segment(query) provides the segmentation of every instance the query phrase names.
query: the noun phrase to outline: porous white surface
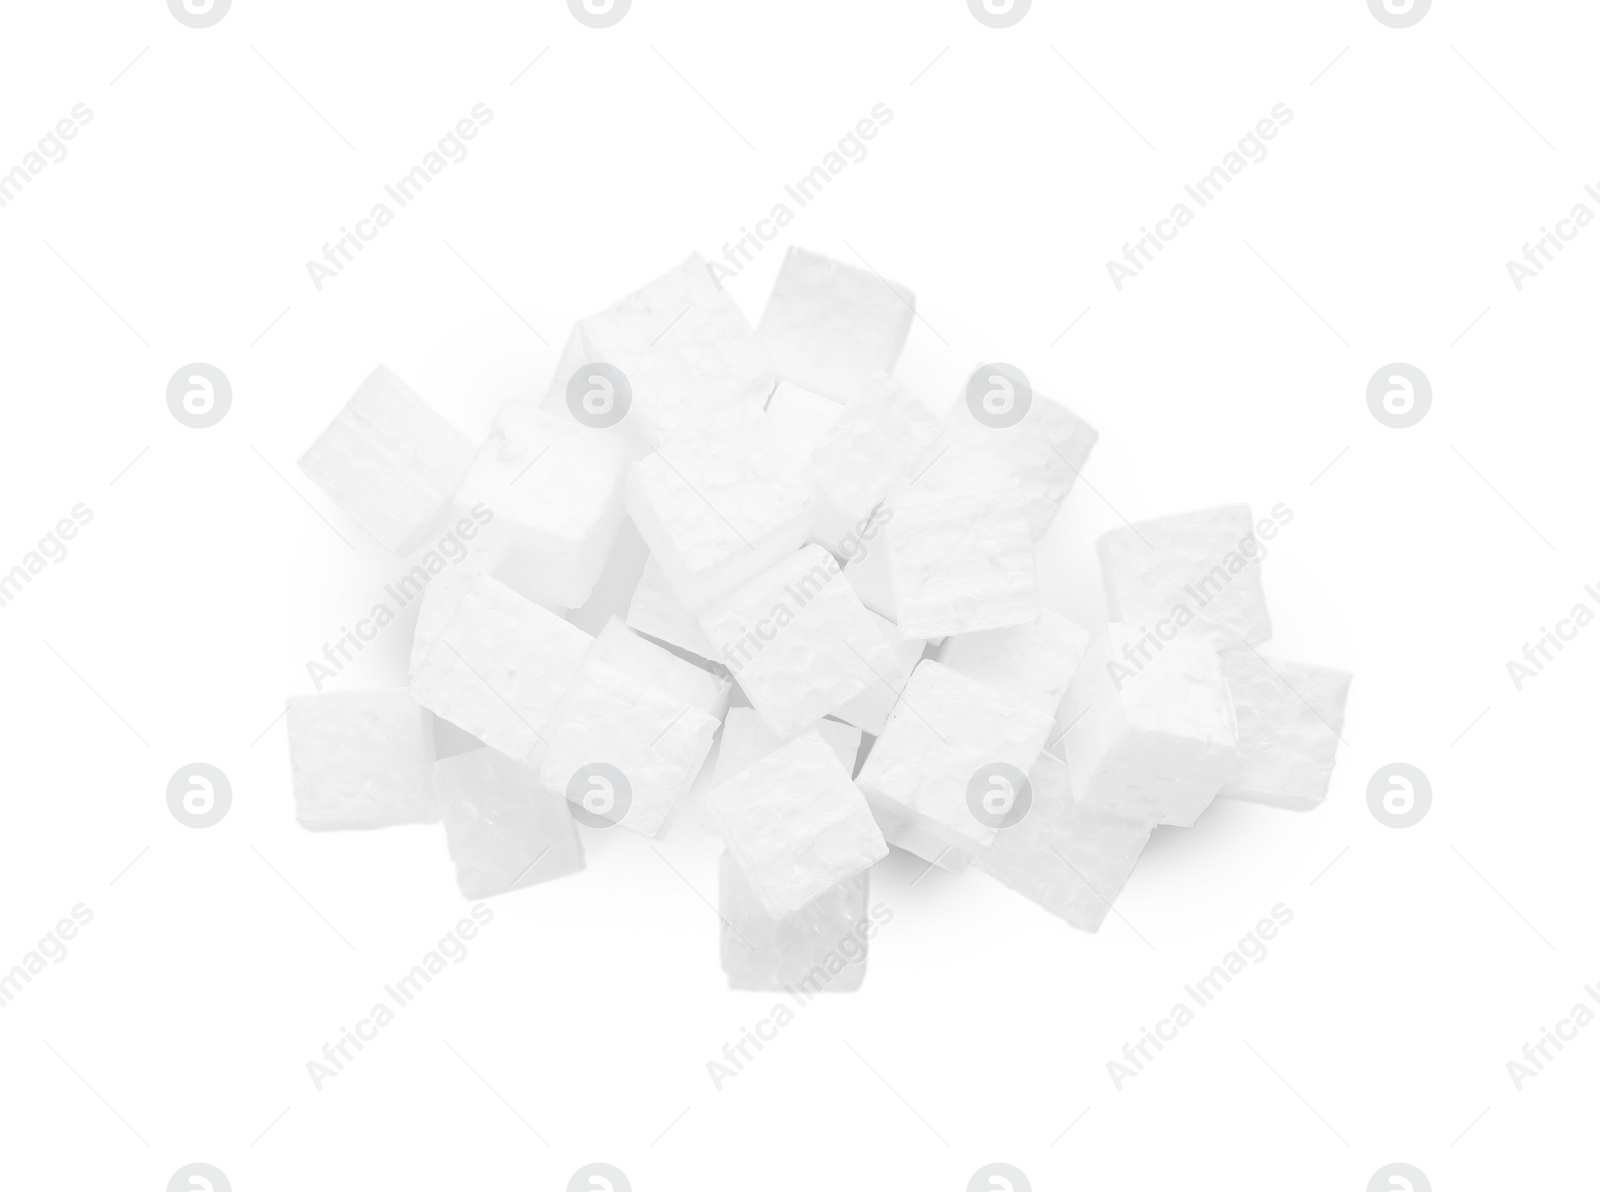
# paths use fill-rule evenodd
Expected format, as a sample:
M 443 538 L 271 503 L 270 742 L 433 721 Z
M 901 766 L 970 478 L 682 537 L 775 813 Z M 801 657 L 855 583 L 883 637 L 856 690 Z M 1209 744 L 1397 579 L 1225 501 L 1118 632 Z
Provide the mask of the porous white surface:
M 863 537 L 861 548 L 845 560 L 844 574 L 864 606 L 885 619 L 897 623 L 898 607 L 888 560 L 888 527 L 892 522 L 894 510 L 891 503 L 885 502 L 876 512 L 872 523 Z
M 481 551 L 474 551 L 464 559 L 449 566 L 437 575 L 431 577 L 423 591 L 413 632 L 413 641 L 407 673 L 414 676 L 421 666 L 429 650 L 451 618 L 466 593 L 480 577 L 492 573 L 493 559 Z
M 775 733 L 786 738 L 841 707 L 892 671 L 895 656 L 828 551 L 810 544 L 704 612 L 701 625 L 752 704 Z
M 1042 753 L 1029 773 L 1032 805 L 1018 822 L 997 830 L 993 843 L 975 857 L 972 864 L 1079 929 L 1091 932 L 1098 930 L 1128 880 L 1155 826 L 1151 821 L 1128 818 L 1109 811 L 1075 803 L 1071 792 L 1067 764 L 1050 753 Z
M 432 785 L 435 750 L 431 719 L 405 688 L 322 692 L 288 697 L 286 719 L 297 822 L 310 830 L 374 828 L 398 824 L 435 822 L 439 817 Z
M 1238 771 L 1237 721 L 1218 655 L 1205 640 L 1181 636 L 1165 644 L 1114 622 L 1091 644 L 1057 713 L 1075 798 L 1083 805 L 1161 824 L 1192 826 L 1220 789 Z
M 833 715 L 871 734 L 881 734 L 887 722 L 888 717 L 922 655 L 927 644 L 926 639 L 903 637 L 896 625 L 869 610 L 868 614 L 895 656 L 893 665 L 879 674 L 872 686 L 840 707 Z
M 1261 581 L 1261 558 L 1267 548 L 1257 536 L 1249 507 L 1238 503 L 1158 518 L 1115 529 L 1100 537 L 1097 545 L 1111 618 L 1136 630 L 1160 631 L 1169 624 L 1192 636 L 1204 638 L 1218 649 L 1265 641 L 1272 632 Z
M 782 746 L 786 741 L 771 730 L 752 707 L 728 708 L 721 733 L 712 785 L 718 785 Z M 861 730 L 851 725 L 824 718 L 805 730 L 816 732 L 832 748 L 846 772 L 853 774 L 862 738 Z
M 728 707 L 731 682 L 681 658 L 667 649 L 638 635 L 613 615 L 597 637 L 592 656 L 641 682 L 720 720 Z
M 576 771 L 595 762 L 615 766 L 626 778 L 631 795 L 630 807 L 615 823 L 653 838 L 664 833 L 679 797 L 693 783 L 711 747 L 718 722 L 710 716 L 593 658 L 585 662 L 562 702 L 540 769 L 541 782 L 550 791 L 572 799 L 569 783 Z
M 537 772 L 491 748 L 478 748 L 437 761 L 434 768 L 434 785 L 461 894 L 475 900 L 583 870 L 584 853 L 565 799 L 541 788 Z
M 1059 613 L 1045 608 L 1033 624 L 956 635 L 946 640 L 939 652 L 939 662 L 1013 697 L 1045 696 L 1053 707 L 1058 705 L 1081 661 L 1090 640 L 1089 632 Z
M 707 802 L 725 843 L 766 914 L 778 918 L 789 915 L 840 882 L 864 871 L 887 854 L 887 847 L 867 805 L 831 747 L 816 733 L 806 731 L 710 791 Z
M 410 553 L 442 518 L 473 457 L 473 445 L 388 368 L 381 365 L 364 380 L 336 417 L 299 460 L 299 467 L 382 545 L 399 554 Z
M 716 651 L 700 626 L 696 616 L 684 608 L 672 591 L 660 566 L 653 557 L 648 559 L 630 603 L 626 618 L 627 625 L 634 630 L 707 659 L 715 659 Z
M 512 758 L 535 765 L 550 738 L 548 722 L 594 641 L 588 634 L 491 577 L 482 576 L 469 588 L 411 680 L 411 690 L 418 702 Z
M 1238 720 L 1239 772 L 1218 792 L 1221 796 L 1249 800 L 1295 810 L 1308 810 L 1320 804 L 1326 796 L 1342 731 L 1350 673 L 1337 669 L 1263 656 L 1250 647 L 1224 651 L 1220 657 Z
M 1030 623 L 1039 618 L 1040 604 L 1032 537 L 1015 484 L 923 492 L 915 485 L 890 499 L 893 516 L 886 529 L 888 561 L 900 632 L 913 637 L 931 638 Z
M 965 849 L 952 844 L 918 818 L 909 814 L 899 814 L 888 804 L 879 802 L 872 805 L 874 815 L 890 844 L 927 862 L 933 867 L 955 875 L 963 874 L 971 862 L 972 854 Z
M 993 763 L 1006 763 L 1026 774 L 1035 762 L 1053 725 L 1044 702 L 1018 703 L 937 661 L 925 660 L 917 665 L 883 732 L 873 746 L 856 781 L 876 811 L 881 808 L 887 821 L 907 821 L 919 832 L 902 846 L 928 859 L 928 839 L 972 853 L 990 844 L 996 829 L 975 817 L 968 804 L 968 784 L 978 770 Z
M 788 381 L 780 381 L 765 400 L 765 413 L 778 443 L 786 452 L 786 458 L 792 474 L 798 477 L 806 463 L 844 411 L 839 403 Z
M 848 402 L 868 383 L 893 370 L 903 348 L 914 316 L 915 298 L 910 290 L 867 271 L 798 247 L 789 248 L 760 321 L 757 337 L 770 353 L 779 375 L 838 402 Z
M 781 991 L 809 977 L 807 992 L 814 987 L 833 993 L 858 990 L 865 974 L 867 945 L 861 926 L 868 923 L 869 869 L 831 887 L 790 914 L 776 919 L 766 912 L 731 854 L 724 852 L 719 861 L 719 910 L 722 921 L 720 956 L 731 989 L 745 991 Z M 823 977 L 814 976 L 813 969 L 821 969 Z

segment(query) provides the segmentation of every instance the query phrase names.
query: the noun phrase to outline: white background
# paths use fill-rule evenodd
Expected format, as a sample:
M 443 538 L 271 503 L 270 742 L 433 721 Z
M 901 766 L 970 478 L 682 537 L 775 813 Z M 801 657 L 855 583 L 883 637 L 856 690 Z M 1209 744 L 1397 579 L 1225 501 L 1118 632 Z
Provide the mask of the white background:
M 214 1162 L 238 1189 L 561 1188 L 583 1162 L 614 1162 L 638 1189 L 952 1189 L 995 1159 L 1018 1165 L 1038 1188 L 1361 1189 L 1383 1163 L 1415 1163 L 1439 1190 L 1574 1186 L 1591 1163 L 1600 1029 L 1589 1028 L 1519 1093 L 1505 1066 L 1600 980 L 1593 920 L 1595 627 L 1518 693 L 1504 665 L 1599 581 L 1592 531 L 1595 228 L 1518 293 L 1504 266 L 1598 181 L 1592 5 L 1443 0 L 1413 29 L 1387 29 L 1361 3 L 1037 4 L 1014 29 L 984 28 L 959 0 L 636 3 L 614 29 L 583 28 L 561 3 L 237 2 L 217 27 L 186 29 L 156 0 L 6 5 L 0 48 L 0 170 L 12 167 L 78 102 L 95 118 L 0 216 L 1 571 L 82 501 L 94 520 L 0 616 L 9 771 L 0 855 L 0 968 L 15 964 L 77 902 L 95 919 L 0 1015 L 3 1185 L 160 1190 L 183 1163 Z M 908 369 L 956 377 L 981 355 L 1010 361 L 1101 429 L 1101 444 L 1040 553 L 1048 603 L 1095 628 L 1105 617 L 1091 543 L 1109 525 L 1229 500 L 1296 511 L 1264 568 L 1279 655 L 1345 666 L 1357 675 L 1328 803 L 1309 815 L 1219 804 L 1192 830 L 1160 829 L 1104 930 L 1079 934 L 983 875 L 929 874 L 898 853 L 874 872 L 873 899 L 893 907 L 860 992 L 812 1005 L 720 1093 L 704 1067 L 775 999 L 727 992 L 716 955 L 715 845 L 689 806 L 665 842 L 588 832 L 585 873 L 502 898 L 472 950 L 319 1094 L 304 1067 L 465 914 L 437 827 L 313 836 L 293 823 L 281 713 L 285 694 L 309 689 L 304 664 L 403 569 L 294 469 L 294 461 L 374 364 L 386 361 L 466 433 L 480 437 L 505 394 L 546 383 L 569 325 L 699 250 L 714 257 L 880 102 L 894 121 L 729 289 L 754 320 L 788 242 L 869 264 L 920 296 Z M 1278 902 L 1295 918 L 1255 964 L 1120 1093 L 1104 1067 Z M 495 117 L 455 164 L 319 294 L 304 267 L 479 102 Z M 1104 267 L 1279 102 L 1295 116 L 1254 164 L 1121 293 Z M 189 361 L 212 362 L 233 381 L 233 409 L 211 430 L 186 429 L 166 411 L 166 380 Z M 1416 364 L 1435 387 L 1431 413 L 1408 431 L 1380 426 L 1364 402 L 1368 377 L 1391 360 Z M 213 829 L 181 827 L 164 805 L 167 777 L 197 759 L 228 773 L 235 804 Z M 1381 827 L 1365 806 L 1367 778 L 1397 759 L 1428 773 L 1435 802 L 1416 828 Z M 335 685 L 397 683 L 410 629 L 398 625 Z

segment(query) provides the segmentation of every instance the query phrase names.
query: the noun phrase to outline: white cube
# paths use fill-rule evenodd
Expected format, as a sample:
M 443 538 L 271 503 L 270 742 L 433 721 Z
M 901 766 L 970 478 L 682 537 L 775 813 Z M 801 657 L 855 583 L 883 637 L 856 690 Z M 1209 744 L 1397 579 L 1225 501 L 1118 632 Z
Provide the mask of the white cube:
M 728 706 L 731 681 L 713 674 L 634 632 L 613 615 L 597 637 L 592 657 L 720 721 Z
M 1090 633 L 1062 615 L 1046 608 L 1032 624 L 961 634 L 948 638 L 938 653 L 940 662 L 1014 698 L 1045 697 L 1053 708 L 1060 703 L 1090 641 Z
M 926 639 L 904 637 L 895 624 L 869 611 L 869 615 L 894 654 L 894 664 L 878 675 L 872 686 L 840 707 L 834 714 L 841 720 L 873 735 L 882 733 L 892 710 L 922 655 L 927 644 Z
M 660 566 L 652 555 L 648 560 L 631 600 L 626 619 L 628 627 L 642 634 L 707 659 L 715 658 L 716 650 L 704 633 L 695 614 L 686 610 L 673 592 Z
M 435 750 L 431 719 L 404 688 L 391 689 L 335 691 L 289 697 L 286 716 L 296 817 L 300 825 L 312 830 L 370 828 L 399 824 L 436 822 L 439 817 L 432 784 Z
M 407 674 L 415 675 L 465 595 L 481 577 L 493 573 L 493 559 L 481 551 L 474 550 L 468 556 L 428 579 L 421 592 Z
M 1308 810 L 1320 804 L 1326 796 L 1343 727 L 1345 704 L 1351 677 L 1348 672 L 1322 666 L 1265 658 L 1249 647 L 1222 652 L 1222 664 L 1237 716 L 1240 763 L 1238 773 L 1218 792 L 1222 796 L 1248 800 L 1296 810 Z
M 864 871 L 826 890 L 789 915 L 777 919 L 767 913 L 731 855 L 725 852 L 719 860 L 719 910 L 722 921 L 720 960 L 731 990 L 780 992 L 804 984 L 806 991 L 848 992 L 859 988 L 865 974 L 868 940 L 878 924 L 868 918 L 869 871 Z
M 719 785 L 785 744 L 785 740 L 772 731 L 752 707 L 728 708 L 719 743 L 713 785 Z M 862 739 L 861 730 L 843 722 L 823 718 L 804 731 L 814 731 L 832 748 L 846 772 L 853 774 Z
M 460 891 L 470 899 L 483 898 L 583 870 L 583 852 L 566 799 L 541 788 L 537 772 L 490 748 L 478 748 L 437 761 L 434 770 L 434 784 Z

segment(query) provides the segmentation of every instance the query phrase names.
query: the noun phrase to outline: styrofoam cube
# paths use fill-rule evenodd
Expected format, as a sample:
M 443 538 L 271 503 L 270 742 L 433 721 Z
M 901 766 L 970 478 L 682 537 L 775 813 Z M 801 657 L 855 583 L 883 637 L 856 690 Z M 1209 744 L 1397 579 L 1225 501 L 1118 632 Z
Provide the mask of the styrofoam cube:
M 600 774 L 616 803 L 602 809 L 588 808 L 613 822 L 653 838 L 665 832 L 679 797 L 690 787 L 709 753 L 718 723 L 713 717 L 592 658 L 584 663 L 562 702 L 539 772 L 544 786 L 582 807 L 592 784 L 591 767 L 609 767 Z
M 1296 810 L 1308 810 L 1320 804 L 1327 794 L 1344 721 L 1344 711 L 1351 675 L 1347 672 L 1317 665 L 1265 658 L 1249 647 L 1223 652 L 1220 657 L 1237 716 L 1240 763 L 1238 773 L 1218 792 L 1221 796 L 1248 800 Z
M 712 785 L 719 785 L 783 745 L 785 741 L 770 729 L 752 707 L 729 708 L 723 723 Z M 846 772 L 853 774 L 862 738 L 861 730 L 851 725 L 824 718 L 805 731 L 814 731 L 832 748 Z
M 565 798 L 542 789 L 537 772 L 493 749 L 479 748 L 437 761 L 434 770 L 434 784 L 461 893 L 471 899 L 483 898 L 583 870 L 584 854 Z
M 1042 753 L 1029 773 L 1031 805 L 1020 821 L 998 830 L 992 844 L 975 857 L 972 864 L 1082 931 L 1097 932 L 1128 880 L 1155 826 L 1151 821 L 1128 818 L 1109 811 L 1075 803 L 1071 792 L 1067 764 L 1050 753 Z
M 720 956 L 731 990 L 778 992 L 804 981 L 808 986 L 833 993 L 858 990 L 866 973 L 867 943 L 863 925 L 868 925 L 869 871 L 863 871 L 826 890 L 789 915 L 776 919 L 766 912 L 732 855 L 724 852 L 719 861 L 719 910 L 722 921 Z
M 915 297 L 909 290 L 872 273 L 801 248 L 789 248 L 759 324 L 758 337 L 770 353 L 779 375 L 838 402 L 847 402 L 872 380 L 892 372 L 906 341 L 915 309 Z
M 1210 641 L 1219 649 L 1268 640 L 1272 631 L 1262 587 L 1260 561 L 1267 551 L 1261 538 L 1277 535 L 1278 523 L 1268 517 L 1255 526 L 1249 506 L 1237 503 L 1139 522 L 1104 534 L 1097 545 L 1111 618 L 1136 630 L 1163 633 L 1170 627 Z
M 428 652 L 453 615 L 465 595 L 481 576 L 492 574 L 494 560 L 481 551 L 474 551 L 465 558 L 429 579 L 423 588 L 413 633 L 413 640 L 407 674 L 414 676 L 426 658 Z
M 1090 633 L 1059 613 L 1045 608 L 1033 624 L 956 635 L 946 640 L 939 653 L 939 661 L 1014 698 L 1044 696 L 1053 707 L 1059 705 L 1089 643 Z
M 499 578 L 541 604 L 573 608 L 586 604 L 612 550 L 623 513 L 623 498 L 629 458 L 623 438 L 582 424 L 570 416 L 536 410 L 505 416 L 477 454 L 455 498 L 458 511 L 480 506 L 492 512 L 493 519 L 484 530 L 485 541 L 493 544 Z
M 411 680 L 411 691 L 418 702 L 514 759 L 535 766 L 550 739 L 550 719 L 594 641 L 588 634 L 491 577 L 482 576 L 469 588 Z
M 716 658 L 716 650 L 701 628 L 697 616 L 685 609 L 672 590 L 661 567 L 652 556 L 647 562 L 631 601 L 626 618 L 627 625 L 635 631 L 707 659 Z
M 915 486 L 896 494 L 889 503 L 893 516 L 886 529 L 888 562 L 895 595 L 898 627 L 907 636 L 929 638 L 1032 623 L 1041 611 L 1032 536 L 1015 485 L 998 485 L 924 493 Z
M 996 828 L 975 814 L 969 799 L 972 783 L 986 768 L 1004 764 L 1026 776 L 1042 749 L 1053 723 L 1043 700 L 1020 703 L 940 663 L 926 659 L 917 665 L 883 732 L 874 745 L 856 781 L 877 814 L 881 810 L 885 823 L 907 822 L 911 831 L 891 841 L 933 862 L 949 846 L 972 854 L 991 843 Z
M 872 686 L 840 707 L 833 715 L 873 735 L 881 734 L 892 710 L 926 647 L 926 639 L 904 637 L 895 624 L 868 610 L 868 614 L 894 653 L 894 665 L 880 673 Z
M 365 379 L 340 412 L 299 460 L 300 468 L 381 544 L 400 555 L 411 552 L 444 517 L 452 497 L 473 459 L 473 445 L 389 369 L 381 365 Z
M 374 828 L 398 824 L 436 822 L 439 817 L 432 780 L 435 752 L 431 718 L 405 688 L 369 690 L 331 691 L 289 697 L 286 716 L 296 817 L 302 826 L 312 830 Z
M 887 854 L 887 847 L 867 805 L 831 747 L 817 734 L 808 730 L 710 791 L 708 805 L 728 849 L 765 912 L 776 919 L 789 915 L 840 882 L 861 873 Z
M 837 561 L 824 549 L 813 544 L 797 552 L 703 613 L 700 623 L 754 707 L 778 736 L 789 737 L 823 716 L 833 713 L 892 671 L 895 655 L 848 583 L 842 579 Z
M 635 633 L 613 615 L 597 637 L 592 656 L 643 683 L 704 712 L 719 721 L 727 710 L 731 683 Z
M 1180 635 L 1168 643 L 1114 623 L 1090 645 L 1059 709 L 1058 721 L 1075 797 L 1083 805 L 1161 824 L 1191 826 L 1238 769 L 1237 723 L 1219 655 L 1206 641 Z

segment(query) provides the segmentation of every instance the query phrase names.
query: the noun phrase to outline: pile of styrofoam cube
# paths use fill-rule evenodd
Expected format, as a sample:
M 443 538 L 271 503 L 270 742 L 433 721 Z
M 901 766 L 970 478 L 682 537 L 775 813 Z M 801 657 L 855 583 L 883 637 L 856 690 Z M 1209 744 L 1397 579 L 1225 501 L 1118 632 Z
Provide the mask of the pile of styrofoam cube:
M 726 844 L 720 875 L 725 967 L 735 988 L 782 988 L 866 917 L 867 871 L 895 845 L 952 874 L 974 865 L 1082 930 L 1097 930 L 1157 825 L 1191 826 L 1218 795 L 1307 809 L 1324 799 L 1333 765 L 1349 675 L 1263 656 L 1255 646 L 1270 635 L 1258 564 L 1279 521 L 1232 505 L 1133 524 L 1103 536 L 1098 547 L 1112 622 L 1097 638 L 1040 602 L 1034 550 L 1086 462 L 1097 432 L 1057 402 L 1012 387 L 1002 365 L 963 394 L 913 395 L 893 377 L 914 314 L 912 293 L 869 273 L 798 248 L 789 252 L 757 330 L 715 284 L 698 256 L 574 328 L 548 393 L 509 400 L 477 450 L 385 367 L 371 374 L 301 461 L 302 469 L 388 549 L 409 552 L 447 520 L 473 530 L 474 553 L 430 580 L 417 619 L 408 688 L 292 696 L 288 719 L 297 819 L 313 830 L 443 821 L 460 888 L 471 898 L 498 894 L 582 869 L 578 822 L 661 837 L 717 744 L 708 819 Z M 651 551 L 627 612 L 594 638 L 564 616 L 588 601 L 627 515 Z M 477 747 L 438 757 L 436 718 L 476 738 Z

